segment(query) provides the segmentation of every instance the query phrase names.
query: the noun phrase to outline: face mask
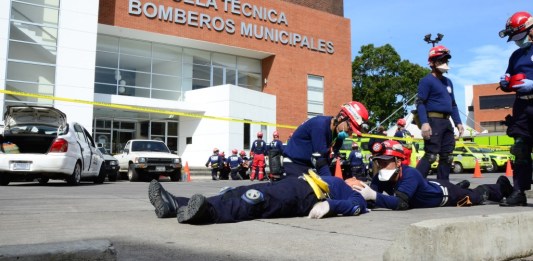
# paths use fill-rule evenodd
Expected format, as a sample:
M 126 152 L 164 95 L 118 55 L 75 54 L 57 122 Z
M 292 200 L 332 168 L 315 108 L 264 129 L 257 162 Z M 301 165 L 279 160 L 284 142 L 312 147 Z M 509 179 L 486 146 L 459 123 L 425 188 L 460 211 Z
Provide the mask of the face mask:
M 450 68 L 449 68 L 447 63 L 444 63 L 436 67 L 441 73 L 447 73 Z
M 523 39 L 515 41 L 515 44 L 520 48 L 525 48 L 531 45 L 531 41 L 530 43 L 529 38 L 528 36 L 524 37 Z
M 381 181 L 389 181 L 392 176 L 397 172 L 398 168 L 394 168 L 396 169 L 387 170 L 389 169 L 380 169 L 379 172 L 378 179 Z
M 338 139 L 343 140 L 349 137 L 348 132 L 347 134 L 344 130 L 340 132 L 339 132 L 337 136 Z

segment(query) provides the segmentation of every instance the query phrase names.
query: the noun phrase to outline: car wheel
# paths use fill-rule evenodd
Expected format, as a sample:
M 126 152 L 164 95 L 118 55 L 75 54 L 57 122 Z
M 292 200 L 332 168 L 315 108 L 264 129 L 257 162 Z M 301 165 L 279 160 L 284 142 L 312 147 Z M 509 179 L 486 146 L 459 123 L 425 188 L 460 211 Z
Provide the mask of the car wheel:
M 81 178 L 81 167 L 80 163 L 76 163 L 75 168 L 73 172 L 66 180 L 68 184 L 73 186 L 78 185 L 79 185 Z
M 117 179 L 118 173 L 115 171 L 113 171 L 109 173 L 108 176 L 108 180 L 113 182 L 117 181 Z
M 38 183 L 41 184 L 47 184 L 49 182 L 49 178 L 43 177 L 39 178 L 37 178 Z
M 456 174 L 462 173 L 463 172 L 463 168 L 462 164 L 458 162 L 454 162 L 453 167 L 453 172 Z
M 180 181 L 181 175 L 181 169 L 178 169 L 176 170 L 170 174 L 170 177 L 171 181 Z
M 498 163 L 497 165 L 496 161 L 492 160 L 489 162 L 491 163 L 490 166 L 487 167 L 487 172 L 494 172 L 498 171 Z
M 2 186 L 6 186 L 10 183 L 10 179 L 8 175 L 4 173 L 0 173 L 0 185 Z
M 139 176 L 138 173 L 133 166 L 133 165 L 130 164 L 128 170 L 128 178 L 130 182 L 134 182 L 139 180 Z
M 100 184 L 104 183 L 106 176 L 105 168 L 103 162 L 102 164 L 99 173 L 97 177 L 95 177 L 94 182 L 96 184 Z

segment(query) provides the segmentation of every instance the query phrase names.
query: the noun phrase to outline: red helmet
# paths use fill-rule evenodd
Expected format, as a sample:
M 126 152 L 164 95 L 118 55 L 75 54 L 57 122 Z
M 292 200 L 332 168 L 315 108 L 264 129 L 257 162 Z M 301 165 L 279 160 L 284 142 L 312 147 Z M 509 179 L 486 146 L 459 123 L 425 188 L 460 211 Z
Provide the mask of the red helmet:
M 371 149 L 373 156 L 374 159 L 382 159 L 387 160 L 396 157 L 403 159 L 405 159 L 405 156 L 402 144 L 401 145 L 398 141 L 392 140 L 388 140 L 380 143 L 374 143 Z
M 340 114 L 344 117 L 348 117 L 349 119 L 348 121 L 351 129 L 358 135 L 361 135 L 361 126 L 363 122 L 368 120 L 368 112 L 364 105 L 359 102 L 355 101 L 350 102 L 345 104 L 341 106 Z
M 509 35 L 508 41 L 515 41 L 520 40 L 527 36 L 529 30 L 533 25 L 533 19 L 530 13 L 522 11 L 514 14 L 507 20 L 506 24 L 505 29 L 499 32 L 499 36 L 502 38 Z
M 232 154 L 236 155 L 238 152 L 238 150 L 237 149 L 233 149 L 232 152 Z
M 401 118 L 397 120 L 397 125 L 404 127 L 406 126 L 406 120 L 403 118 Z
M 214 148 L 213 151 L 214 153 L 219 151 L 219 149 L 218 148 Z
M 273 133 L 273 137 L 277 139 L 279 139 L 279 135 L 278 131 L 274 131 Z
M 240 155 L 244 157 L 245 155 L 246 157 L 246 152 L 243 150 L 241 150 L 239 154 Z
M 257 134 L 257 138 L 262 138 L 263 136 L 263 134 L 260 130 Z
M 443 45 L 439 45 L 439 46 L 432 47 L 429 52 L 428 59 L 428 61 L 433 61 L 440 60 L 446 58 L 450 59 L 451 57 L 450 50 L 444 46 Z
M 219 153 L 219 156 L 225 157 L 225 152 L 223 151 Z

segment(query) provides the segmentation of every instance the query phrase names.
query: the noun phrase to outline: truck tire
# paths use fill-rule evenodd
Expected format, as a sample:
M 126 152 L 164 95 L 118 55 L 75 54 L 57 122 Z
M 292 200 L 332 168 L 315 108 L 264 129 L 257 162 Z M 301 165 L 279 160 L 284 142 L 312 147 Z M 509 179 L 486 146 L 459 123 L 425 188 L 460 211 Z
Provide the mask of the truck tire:
M 98 176 L 94 178 L 94 183 L 96 184 L 100 184 L 104 183 L 106 177 L 106 173 L 104 165 L 104 163 L 102 163 L 101 168 L 100 168 Z
M 38 183 L 43 185 L 48 183 L 49 182 L 49 178 L 43 177 L 39 178 L 37 178 Z
M 174 171 L 170 174 L 170 177 L 171 181 L 180 181 L 181 175 L 181 169 L 178 169 Z
M 139 177 L 138 173 L 135 169 L 131 163 L 128 168 L 128 178 L 130 182 L 135 182 L 139 180 Z
M 6 186 L 10 183 L 10 179 L 8 175 L 4 173 L 0 173 L 0 185 L 2 186 Z
M 81 166 L 79 162 L 77 163 L 76 164 L 73 173 L 68 177 L 66 179 L 67 184 L 73 186 L 79 185 L 81 178 Z

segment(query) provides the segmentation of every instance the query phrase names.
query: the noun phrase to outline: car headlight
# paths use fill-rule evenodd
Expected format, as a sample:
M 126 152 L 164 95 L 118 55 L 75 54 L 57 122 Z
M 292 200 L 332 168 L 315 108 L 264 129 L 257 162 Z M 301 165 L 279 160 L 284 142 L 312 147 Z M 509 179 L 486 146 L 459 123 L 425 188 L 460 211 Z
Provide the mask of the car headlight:
M 146 163 L 146 158 L 142 157 L 138 157 L 137 159 L 136 157 L 137 163 Z
M 118 165 L 118 161 L 114 160 L 112 160 L 108 163 L 113 166 L 115 165 Z
M 173 163 L 176 164 L 177 164 L 181 163 L 181 159 L 179 158 L 175 158 L 174 160 L 173 158 Z

